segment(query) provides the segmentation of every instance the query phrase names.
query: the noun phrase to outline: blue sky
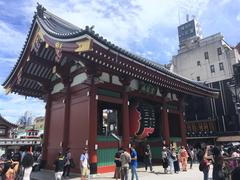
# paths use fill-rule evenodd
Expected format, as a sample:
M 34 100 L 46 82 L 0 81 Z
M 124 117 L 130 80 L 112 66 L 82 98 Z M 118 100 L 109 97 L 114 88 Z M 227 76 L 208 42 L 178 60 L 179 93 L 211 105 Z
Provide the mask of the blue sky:
M 177 26 L 185 21 L 187 13 L 191 18 L 193 14 L 201 24 L 204 37 L 214 34 L 218 32 L 222 32 L 227 43 L 234 47 L 240 40 L 240 0 L 117 0 L 53 0 L 49 1 L 45 0 L 27 0 L 0 0 L 0 84 L 2 84 L 14 66 L 21 51 L 35 10 L 37 2 L 41 4 L 51 12 L 72 23 L 83 28 L 87 25 L 95 25 L 95 31 L 117 45 L 130 51 L 162 64 L 170 63 L 171 57 L 177 53 L 178 47 Z M 15 123 L 26 111 L 31 111 L 34 117 L 44 115 L 45 109 L 45 104 L 37 99 L 29 98 L 25 99 L 25 97 L 14 94 L 6 95 L 2 86 L 0 86 L 0 114 L 8 120 Z

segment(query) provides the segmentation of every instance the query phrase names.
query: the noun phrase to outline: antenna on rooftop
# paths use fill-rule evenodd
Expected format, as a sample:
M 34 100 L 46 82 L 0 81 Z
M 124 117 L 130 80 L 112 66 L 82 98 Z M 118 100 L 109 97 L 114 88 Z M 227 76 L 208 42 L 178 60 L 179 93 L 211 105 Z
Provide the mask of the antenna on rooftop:
M 178 7 L 178 14 L 179 26 L 180 24 L 180 12 Z

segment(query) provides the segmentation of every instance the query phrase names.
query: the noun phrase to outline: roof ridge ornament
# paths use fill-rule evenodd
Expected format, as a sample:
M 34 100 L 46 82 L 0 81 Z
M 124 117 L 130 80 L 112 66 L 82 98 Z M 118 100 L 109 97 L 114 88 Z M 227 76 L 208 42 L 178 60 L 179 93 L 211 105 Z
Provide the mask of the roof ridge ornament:
M 46 8 L 44 8 L 41 4 L 37 3 L 37 15 L 41 18 L 45 17 L 43 16 L 45 15 L 43 15 L 46 10 Z

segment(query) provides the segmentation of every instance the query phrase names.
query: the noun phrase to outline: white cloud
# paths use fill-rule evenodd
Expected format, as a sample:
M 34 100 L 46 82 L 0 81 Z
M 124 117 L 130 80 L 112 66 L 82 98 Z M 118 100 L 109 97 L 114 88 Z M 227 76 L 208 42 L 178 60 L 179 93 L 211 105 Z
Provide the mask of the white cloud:
M 0 52 L 5 54 L 9 54 L 17 56 L 19 54 L 19 50 L 23 45 L 24 40 L 26 36 L 26 35 L 14 29 L 15 28 L 6 22 L 0 20 L 0 41 L 1 47 Z
M 225 6 L 233 0 L 222 0 L 220 1 L 219 2 L 220 7 L 221 6 Z
M 236 18 L 237 21 L 240 21 L 240 13 L 239 13 Z
M 33 115 L 33 117 L 42 116 L 44 116 L 45 110 L 44 105 L 46 104 L 45 103 L 39 100 L 32 98 L 27 98 L 26 100 L 24 96 L 20 96 L 16 94 L 13 94 L 13 93 L 6 96 L 5 91 L 1 85 L 0 87 L 0 114 L 6 119 L 11 122 L 17 122 L 20 117 L 25 113 L 23 112 L 30 111 Z

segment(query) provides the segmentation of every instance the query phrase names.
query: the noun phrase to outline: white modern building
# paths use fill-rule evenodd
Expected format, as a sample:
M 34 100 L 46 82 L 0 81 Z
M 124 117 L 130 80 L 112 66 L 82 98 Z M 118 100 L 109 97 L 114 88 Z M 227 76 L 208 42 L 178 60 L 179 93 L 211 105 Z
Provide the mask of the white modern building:
M 204 83 L 210 87 L 216 88 L 220 90 L 220 95 L 218 99 L 209 102 L 199 103 L 201 100 L 191 99 L 191 102 L 201 104 L 201 107 L 194 105 L 189 105 L 189 110 L 190 114 L 186 120 L 199 122 L 203 121 L 212 120 L 216 122 L 217 132 L 238 131 L 239 129 L 239 114 L 236 106 L 239 96 L 233 82 L 234 73 L 232 65 L 240 63 L 240 57 L 239 52 L 225 41 L 223 35 L 219 33 L 203 38 L 201 33 L 201 29 L 199 24 L 196 20 L 192 20 L 183 24 L 178 27 L 179 45 L 178 55 L 173 56 L 172 60 L 171 71 L 195 81 L 198 81 Z M 198 109 L 204 109 L 202 111 Z
M 201 81 L 205 82 L 208 84 L 213 82 L 220 81 L 232 78 L 233 74 L 233 69 L 232 65 L 237 63 L 240 61 L 240 57 L 236 49 L 232 48 L 224 41 L 224 36 L 220 33 L 218 33 L 202 39 L 198 38 L 191 38 L 187 41 L 180 45 L 180 48 L 177 55 L 173 56 L 171 70 L 176 73 L 186 77 L 192 80 Z

